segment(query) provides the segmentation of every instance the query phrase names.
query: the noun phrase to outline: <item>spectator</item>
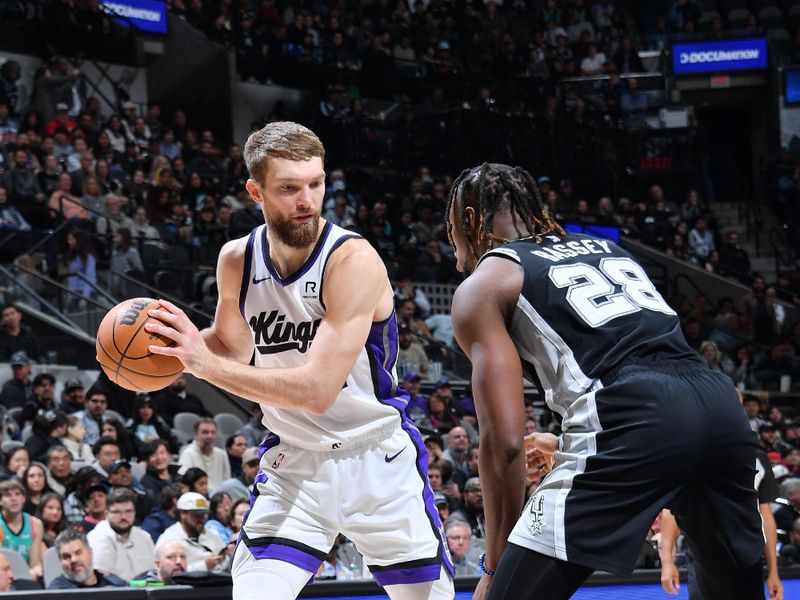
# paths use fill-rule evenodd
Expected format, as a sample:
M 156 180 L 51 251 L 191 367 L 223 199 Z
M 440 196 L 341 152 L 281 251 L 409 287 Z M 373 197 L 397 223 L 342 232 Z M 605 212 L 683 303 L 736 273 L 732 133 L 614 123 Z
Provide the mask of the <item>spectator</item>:
M 29 401 L 33 399 L 33 390 L 30 375 L 31 370 L 29 358 L 24 351 L 18 351 L 11 355 L 9 361 L 12 371 L 12 378 L 4 383 L 0 395 L 0 403 L 7 409 L 22 407 Z
M 210 509 L 211 517 L 206 524 L 206 529 L 215 531 L 223 542 L 227 543 L 237 541 L 232 539 L 233 533 L 229 526 L 230 522 L 229 520 L 232 503 L 231 497 L 227 493 L 221 492 L 217 492 L 210 498 Z
M 428 416 L 428 401 L 426 397 L 420 394 L 421 382 L 421 378 L 420 374 L 414 371 L 408 371 L 404 373 L 402 386 L 409 396 L 406 411 L 409 417 L 413 420 L 417 421 Z
M 67 528 L 67 522 L 64 510 L 63 497 L 55 492 L 50 492 L 43 495 L 40 502 L 35 516 L 43 523 L 43 540 L 45 547 L 49 548 L 54 546 L 55 539 L 58 535 Z
M 581 66 L 581 74 L 585 76 L 592 76 L 602 74 L 607 60 L 605 54 L 602 52 L 598 52 L 597 48 L 595 44 L 590 44 L 587 49 L 587 55 L 582 59 Z
M 0 554 L 0 592 L 10 592 L 15 591 L 14 582 L 14 577 L 13 572 L 7 558 L 4 555 Z
M 91 466 L 102 476 L 108 478 L 108 469 L 114 461 L 121 460 L 121 453 L 119 441 L 105 437 L 101 437 L 92 447 L 95 459 Z
M 692 260 L 695 264 L 702 265 L 708 258 L 711 253 L 716 250 L 713 233 L 708 229 L 706 220 L 703 216 L 696 219 L 694 227 L 689 231 L 688 238 L 688 242 L 692 256 Z
M 96 232 L 101 238 L 107 239 L 115 234 L 121 229 L 126 229 L 129 233 L 134 229 L 135 225 L 132 219 L 121 211 L 121 198 L 109 192 L 105 197 L 104 202 L 105 209 L 104 214 L 98 217 L 95 224 Z
M 52 492 L 48 484 L 45 466 L 38 462 L 33 462 L 28 467 L 23 475 L 22 482 L 25 489 L 26 500 L 23 506 L 23 511 L 28 514 L 32 515 L 36 513 L 40 504 L 43 495 Z
M 177 522 L 178 513 L 177 510 L 177 502 L 180 497 L 189 490 L 181 483 L 170 483 L 160 490 L 159 497 L 159 508 L 148 515 L 141 524 L 141 528 L 149 534 L 155 543 L 161 534 L 168 528 Z
M 191 467 L 184 472 L 181 478 L 181 482 L 186 485 L 189 491 L 201 494 L 202 495 L 207 498 L 209 497 L 208 476 L 202 469 L 195 467 Z
M 253 484 L 259 469 L 260 464 L 257 447 L 249 447 L 244 452 L 242 456 L 242 471 L 239 475 L 225 481 L 217 487 L 215 495 L 224 492 L 235 502 L 241 499 L 250 499 L 250 488 Z
M 30 459 L 28 451 L 25 447 L 17 447 L 8 452 L 5 462 L 8 473 L 22 480 L 25 471 L 30 463 Z
M 93 298 L 95 294 L 95 287 L 97 283 L 96 268 L 96 262 L 93 245 L 90 238 L 85 232 L 74 230 L 67 235 L 67 286 L 74 292 L 70 297 L 69 308 L 74 311 L 85 298 Z M 84 277 L 77 276 L 78 273 Z
M 26 562 L 30 568 L 31 576 L 35 579 L 41 576 L 41 571 L 43 528 L 41 521 L 35 517 L 23 511 L 25 500 L 25 489 L 22 483 L 14 479 L 0 482 L 0 546 L 16 551 Z
M 210 505 L 208 500 L 200 494 L 188 492 L 179 497 L 176 507 L 178 511 L 179 521 L 165 530 L 156 543 L 156 551 L 166 542 L 173 540 L 182 542 L 187 556 L 187 571 L 223 571 L 227 558 L 220 552 L 227 546 L 215 531 L 206 529 L 205 525 L 208 518 Z
M 31 432 L 31 436 L 26 440 L 25 445 L 34 461 L 45 461 L 49 450 L 54 447 L 61 446 L 61 439 L 65 434 L 67 430 L 67 417 L 60 411 L 47 410 L 35 416 L 32 423 Z
M 87 487 L 79 497 L 84 514 L 83 518 L 76 527 L 81 530 L 87 533 L 91 531 L 97 524 L 106 518 L 107 514 L 107 486 L 102 484 L 95 484 Z
M 217 435 L 217 426 L 213 419 L 205 417 L 196 423 L 194 429 L 194 441 L 182 450 L 178 461 L 183 472 L 190 468 L 195 467 L 202 469 L 208 476 L 208 486 L 211 491 L 215 490 L 218 485 L 230 477 L 230 465 L 225 451 L 215 446 Z
M 59 494 L 62 498 L 66 496 L 66 492 L 70 487 L 73 480 L 72 467 L 73 461 L 70 453 L 65 446 L 58 445 L 52 447 L 48 450 L 46 459 L 47 469 L 47 482 L 50 489 Z M 78 466 L 88 463 L 88 452 L 86 460 L 80 463 L 76 462 Z
M 81 381 L 77 379 L 70 379 L 65 382 L 60 405 L 60 409 L 69 415 L 80 412 L 86 409 L 85 402 L 86 400 L 84 387 Z
M 425 352 L 419 344 L 412 344 L 413 335 L 410 327 L 405 323 L 401 322 L 398 327 L 398 341 L 399 347 L 397 361 L 402 373 L 414 372 L 420 374 L 422 378 L 428 379 L 428 370 L 429 364 L 427 356 Z
M 429 398 L 429 421 L 435 431 L 442 434 L 446 434 L 459 425 L 459 420 L 445 400 L 438 393 L 434 393 Z
M 136 574 L 147 569 L 153 564 L 154 544 L 149 535 L 134 524 L 136 494 L 129 489 L 116 488 L 107 497 L 107 518 L 96 525 L 87 536 L 89 544 L 95 557 L 95 568 L 105 575 L 113 574 L 127 581 L 133 579 Z
M 111 492 L 122 489 L 130 491 L 133 495 L 134 505 L 136 512 L 135 524 L 140 524 L 152 511 L 154 504 L 144 490 L 134 484 L 131 465 L 127 460 L 121 459 L 112 463 L 109 467 L 108 483 L 110 487 Z
M 470 526 L 466 522 L 456 519 L 449 519 L 445 531 L 447 542 L 451 555 L 456 576 L 475 576 L 481 574 L 479 566 L 469 555 L 472 539 Z
M 237 434 L 232 434 L 226 441 L 226 451 L 230 466 L 230 473 L 232 478 L 236 478 L 242 474 L 242 460 L 243 454 L 247 447 L 247 440 L 243 435 Z
M 11 356 L 19 351 L 23 352 L 31 359 L 41 362 L 43 357 L 40 344 L 38 339 L 30 328 L 22 323 L 22 313 L 15 304 L 6 304 L 2 310 L 2 323 L 3 327 L 0 331 L 0 361 L 9 361 Z
M 50 209 L 50 219 L 56 221 L 63 219 L 70 221 L 74 224 L 80 226 L 89 226 L 91 223 L 91 218 L 89 213 L 81 204 L 80 198 L 72 194 L 73 183 L 70 174 L 63 172 L 58 179 L 58 187 L 51 193 L 48 205 Z
M 72 414 L 67 417 L 67 432 L 65 436 L 60 439 L 61 443 L 69 452 L 72 458 L 76 463 L 83 464 L 87 464 L 91 463 L 94 457 L 90 445 L 84 442 L 86 430 L 82 420 L 76 415 Z
M 628 90 L 622 94 L 620 105 L 622 111 L 625 126 L 631 129 L 636 129 L 644 127 L 647 115 L 648 103 L 647 97 L 639 91 L 638 79 L 632 78 L 628 80 Z
M 27 425 L 32 424 L 36 416 L 55 409 L 54 391 L 55 385 L 55 379 L 53 375 L 49 373 L 39 373 L 33 380 L 32 385 L 33 397 L 24 405 L 20 418 L 21 424 Z M 32 455 L 33 460 L 40 460 L 39 454 Z
M 177 379 L 158 395 L 155 401 L 159 408 L 160 415 L 164 418 L 168 425 L 172 426 L 174 417 L 178 412 L 190 412 L 198 415 L 202 417 L 208 417 L 212 416 L 203 405 L 201 400 L 196 396 L 186 390 L 186 381 L 185 377 L 182 373 Z
M 173 585 L 175 576 L 185 572 L 187 568 L 187 560 L 185 551 L 183 545 L 180 541 L 175 540 L 164 542 L 156 553 L 154 569 L 148 570 L 133 577 L 132 582 L 144 582 L 146 585 L 150 583 L 168 585 Z
M 137 455 L 136 447 L 132 438 L 131 434 L 118 419 L 109 419 L 104 422 L 101 427 L 101 436 L 107 438 L 114 440 L 119 444 L 121 454 L 121 458 L 130 461 Z
M 127 587 L 127 582 L 112 574 L 105 575 L 101 572 L 94 569 L 93 554 L 86 535 L 74 529 L 66 529 L 56 538 L 55 545 L 61 562 L 62 574 L 56 578 L 48 585 L 48 589 L 64 589 L 114 587 Z
M 738 279 L 748 281 L 751 279 L 751 265 L 747 251 L 740 246 L 740 236 L 738 231 L 729 231 L 726 237 L 726 243 L 722 244 L 719 250 L 720 256 L 720 269 L 723 273 L 730 274 Z
M 481 484 L 479 477 L 473 477 L 466 481 L 464 488 L 464 498 L 462 503 L 457 510 L 450 514 L 449 523 L 459 520 L 465 522 L 469 525 L 473 537 L 483 541 L 485 534 L 483 507 L 483 500 Z
M 104 416 L 108 405 L 108 397 L 105 392 L 97 388 L 90 390 L 86 398 L 86 409 L 80 415 L 82 421 L 86 431 L 84 442 L 91 445 L 95 444 L 100 438 L 102 424 L 104 420 Z
M 133 434 L 136 446 L 141 448 L 146 444 L 160 439 L 166 443 L 170 452 L 178 452 L 178 443 L 165 421 L 157 414 L 156 405 L 148 394 L 137 394 L 133 417 L 128 427 L 129 431 Z
M 162 439 L 156 439 L 143 444 L 140 456 L 147 464 L 146 471 L 140 482 L 149 495 L 152 501 L 157 502 L 163 489 L 177 480 L 178 466 L 170 464 L 170 453 L 166 442 Z
M 449 461 L 453 466 L 455 470 L 465 474 L 467 470 L 467 465 L 469 445 L 469 439 L 465 429 L 457 425 L 451 429 L 447 436 L 447 449 L 444 451 L 443 458 Z
M 750 293 L 742 297 L 741 304 L 741 314 L 744 321 L 746 334 L 755 342 L 768 345 L 772 343 L 776 329 L 776 319 L 774 303 L 766 294 L 766 284 L 764 278 L 759 274 L 755 274 L 752 281 Z
M 778 507 L 774 512 L 776 524 L 778 530 L 789 531 L 800 516 L 800 478 L 790 478 L 783 481 L 780 487 L 780 497 L 787 501 Z
M 93 486 L 101 486 L 106 483 L 106 479 L 101 475 L 91 466 L 85 466 L 78 469 L 74 474 L 68 488 L 64 503 L 65 513 L 71 526 L 78 526 L 83 521 L 85 514 L 83 503 L 83 496 L 85 491 Z

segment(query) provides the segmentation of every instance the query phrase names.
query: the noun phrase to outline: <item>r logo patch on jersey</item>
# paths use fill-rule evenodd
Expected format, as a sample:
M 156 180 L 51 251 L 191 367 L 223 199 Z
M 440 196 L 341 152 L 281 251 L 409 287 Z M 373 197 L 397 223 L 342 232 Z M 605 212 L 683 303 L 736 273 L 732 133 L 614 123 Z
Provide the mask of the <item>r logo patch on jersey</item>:
M 317 289 L 317 281 L 306 281 L 304 291 L 302 298 L 306 300 L 316 299 L 318 298 Z
M 545 499 L 543 494 L 535 494 L 530 501 L 530 516 L 531 514 L 530 526 L 531 534 L 536 535 L 541 534 L 545 525 L 547 524 L 544 518 L 544 501 Z

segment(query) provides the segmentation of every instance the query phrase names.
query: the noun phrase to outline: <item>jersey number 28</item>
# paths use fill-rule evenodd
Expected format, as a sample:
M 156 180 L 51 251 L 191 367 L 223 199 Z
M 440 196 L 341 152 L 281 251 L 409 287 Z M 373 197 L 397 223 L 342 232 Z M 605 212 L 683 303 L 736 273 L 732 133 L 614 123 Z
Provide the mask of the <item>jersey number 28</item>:
M 676 314 L 655 288 L 641 267 L 629 258 L 605 258 L 600 261 L 599 268 L 583 263 L 552 266 L 549 272 L 549 278 L 557 288 L 567 288 L 566 299 L 581 318 L 592 327 L 597 327 L 619 317 L 646 309 L 670 315 Z M 621 292 L 616 292 L 615 283 L 621 287 Z

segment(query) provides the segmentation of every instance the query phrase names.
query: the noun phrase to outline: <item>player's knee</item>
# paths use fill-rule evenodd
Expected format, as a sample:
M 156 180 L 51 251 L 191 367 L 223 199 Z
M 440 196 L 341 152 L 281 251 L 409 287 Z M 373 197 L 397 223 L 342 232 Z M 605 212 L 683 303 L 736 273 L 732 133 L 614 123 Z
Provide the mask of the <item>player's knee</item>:
M 264 590 L 269 590 L 269 596 L 271 600 L 294 600 L 312 576 L 309 572 L 294 565 L 282 561 L 266 559 L 257 561 L 238 570 L 234 570 L 232 600 L 264 600 Z
M 442 567 L 439 579 L 435 581 L 412 584 L 402 584 L 386 586 L 385 589 L 391 600 L 452 600 L 455 594 L 452 579 L 446 569 Z

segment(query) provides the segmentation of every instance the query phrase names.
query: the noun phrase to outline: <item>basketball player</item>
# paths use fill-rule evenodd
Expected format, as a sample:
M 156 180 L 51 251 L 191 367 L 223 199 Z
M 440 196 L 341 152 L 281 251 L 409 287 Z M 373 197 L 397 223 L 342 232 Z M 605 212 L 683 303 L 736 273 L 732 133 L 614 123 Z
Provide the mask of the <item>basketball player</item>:
M 486 548 L 476 598 L 555 600 L 569 598 L 596 568 L 629 576 L 651 522 L 664 506 L 677 515 L 696 554 L 698 581 L 706 599 L 763 598 L 760 557 L 764 542 L 753 483 L 756 446 L 729 378 L 709 370 L 684 341 L 678 319 L 639 266 L 624 250 L 607 240 L 566 233 L 548 217 L 533 179 L 524 169 L 486 163 L 462 173 L 452 186 L 448 204 L 448 228 L 460 271 L 469 276 L 454 295 L 452 317 L 457 340 L 473 362 L 472 382 L 481 434 L 479 462 L 484 494 Z M 561 423 L 561 436 L 531 434 L 540 451 L 555 455 L 554 467 L 522 509 L 525 474 L 523 374 L 541 385 L 546 403 Z
M 250 135 L 243 152 L 251 178 L 245 183 L 250 196 L 261 205 L 267 223 L 244 238 L 227 243 L 218 258 L 217 277 L 220 294 L 213 326 L 199 333 L 181 310 L 166 302 L 150 314 L 166 324 L 153 324 L 147 329 L 175 340 L 174 347 L 152 351 L 178 357 L 189 373 L 262 405 L 264 426 L 271 432 L 261 443 L 259 472 L 232 565 L 235 599 L 295 598 L 317 571 L 340 531 L 355 543 L 377 581 L 393 599 L 405 600 L 453 598 L 452 569 L 432 491 L 427 482 L 427 454 L 420 434 L 405 413 L 408 396 L 398 388 L 395 367 L 398 344 L 393 295 L 383 263 L 366 240 L 319 217 L 325 191 L 324 148 L 314 133 L 295 123 L 277 121 Z

